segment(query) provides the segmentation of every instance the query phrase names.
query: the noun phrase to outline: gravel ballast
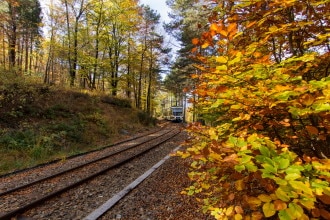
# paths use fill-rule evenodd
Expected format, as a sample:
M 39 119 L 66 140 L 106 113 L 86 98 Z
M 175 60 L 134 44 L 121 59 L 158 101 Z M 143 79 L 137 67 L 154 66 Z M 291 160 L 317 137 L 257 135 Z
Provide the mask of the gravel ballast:
M 150 219 L 157 219 L 161 220 L 166 219 L 197 219 L 213 219 L 213 218 L 201 212 L 201 208 L 194 198 L 182 194 L 181 191 L 188 187 L 191 183 L 187 175 L 190 163 L 188 160 L 184 160 L 175 156 L 172 156 L 160 166 L 127 195 L 102 216 L 100 219 L 125 219 L 129 220 L 138 219 L 145 220 Z M 186 135 L 183 131 L 181 134 L 152 151 L 143 156 L 136 157 L 132 162 L 116 169 L 74 189 L 46 202 L 42 205 L 35 209 L 29 210 L 17 219 L 25 218 L 30 219 L 82 219 L 99 207 L 131 183 L 170 153 L 182 143 L 186 139 Z M 8 177 L 2 178 L 10 185 L 11 180 L 17 183 L 25 180 L 20 177 L 28 175 L 31 178 L 41 175 L 40 170 L 46 173 L 55 171 L 56 164 L 53 164 L 39 169 L 31 170 Z M 66 161 L 67 165 L 72 165 L 77 162 L 76 159 Z M 80 161 L 85 160 L 85 155 L 78 160 Z M 86 154 L 86 158 L 92 156 Z M 63 167 L 62 163 L 57 167 Z

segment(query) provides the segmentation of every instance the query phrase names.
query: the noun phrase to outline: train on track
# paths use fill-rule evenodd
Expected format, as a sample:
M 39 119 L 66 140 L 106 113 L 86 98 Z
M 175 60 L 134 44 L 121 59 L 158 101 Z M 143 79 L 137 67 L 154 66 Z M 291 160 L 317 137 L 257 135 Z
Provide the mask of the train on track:
M 184 116 L 184 108 L 181 106 L 172 106 L 168 112 L 169 113 L 164 116 L 165 119 L 173 122 L 183 122 Z

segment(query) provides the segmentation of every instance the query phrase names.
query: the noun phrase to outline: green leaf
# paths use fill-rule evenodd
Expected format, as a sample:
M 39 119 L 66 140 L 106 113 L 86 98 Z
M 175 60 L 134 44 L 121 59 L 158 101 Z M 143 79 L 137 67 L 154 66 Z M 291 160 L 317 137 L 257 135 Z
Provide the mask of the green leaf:
M 292 220 L 292 219 L 286 210 L 287 209 L 283 210 L 280 210 L 278 215 L 280 219 L 281 220 Z
M 217 99 L 217 101 L 211 105 L 211 108 L 217 108 L 224 103 L 224 99 Z
M 239 138 L 237 144 L 238 147 L 243 147 L 247 146 L 247 142 L 243 141 L 245 140 L 241 138 Z
M 268 173 L 262 173 L 262 178 L 268 178 L 272 179 L 275 178 L 275 175 Z
M 313 192 L 311 188 L 309 187 L 304 183 L 300 181 L 296 181 L 292 180 L 293 181 L 289 181 L 289 184 L 295 189 L 299 191 L 303 191 L 303 192 L 308 194 L 309 195 L 313 195 Z
M 272 179 L 276 181 L 275 182 L 279 185 L 287 185 L 287 181 L 281 178 L 277 177 L 276 177 Z
M 288 174 L 299 174 L 299 175 L 302 173 L 300 172 L 304 170 L 304 167 L 297 165 L 292 165 L 290 166 L 284 171 Z
M 268 202 L 264 204 L 262 208 L 264 214 L 266 218 L 273 216 L 276 212 L 275 207 L 274 209 L 274 204 L 272 203 Z
M 271 173 L 276 174 L 277 173 L 277 169 L 273 166 L 268 164 L 263 164 L 261 165 L 265 168 L 263 170 L 267 173 Z
M 290 173 L 286 175 L 285 178 L 285 179 L 289 181 L 289 180 L 293 180 L 297 179 L 301 177 L 301 175 L 297 173 Z
M 316 110 L 314 111 L 319 112 L 330 111 L 330 104 L 328 103 L 323 103 L 322 104 L 318 104 L 311 106 Z
M 243 155 L 241 159 L 240 158 L 240 163 L 242 164 L 249 163 L 247 162 L 251 161 L 252 156 L 247 155 Z
M 288 214 L 294 219 L 299 218 L 303 215 L 304 211 L 303 211 L 302 207 L 295 203 L 289 203 L 289 208 L 287 210 Z
M 286 169 L 290 164 L 290 160 L 288 159 L 282 158 L 278 161 L 279 165 L 279 169 Z
M 290 96 L 294 96 L 299 95 L 297 92 L 291 91 L 282 91 L 284 92 L 277 93 L 277 96 L 276 94 L 275 99 L 281 100 L 282 101 L 286 101 L 288 100 Z
M 260 146 L 259 151 L 260 149 L 260 152 L 263 156 L 270 157 L 270 152 L 268 148 L 264 146 Z
M 290 201 L 290 197 L 288 195 L 282 188 L 283 187 L 279 187 L 275 192 L 276 196 L 283 201 L 287 202 Z
M 255 172 L 259 169 L 258 168 L 251 160 L 250 162 L 245 164 L 246 169 L 250 172 Z
M 235 170 L 238 172 L 240 172 L 244 170 L 245 170 L 245 165 L 240 164 L 235 166 Z
M 229 143 L 233 145 L 231 146 L 235 146 L 237 142 L 237 138 L 233 136 L 230 136 L 228 139 Z

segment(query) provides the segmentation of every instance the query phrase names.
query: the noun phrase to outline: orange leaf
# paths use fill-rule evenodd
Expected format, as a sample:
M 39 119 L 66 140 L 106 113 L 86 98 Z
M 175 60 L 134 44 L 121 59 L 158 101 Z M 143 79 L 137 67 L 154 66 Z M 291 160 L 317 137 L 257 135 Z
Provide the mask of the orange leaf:
M 320 210 L 317 208 L 315 208 L 311 210 L 312 216 L 317 218 L 320 217 Z
M 275 210 L 282 210 L 287 208 L 287 204 L 281 200 L 276 200 L 272 203 L 274 203 L 274 206 Z
M 211 45 L 207 42 L 204 42 L 202 45 L 203 50 L 204 49 L 208 47 L 209 46 Z
M 219 28 L 218 33 L 219 33 L 225 37 L 227 37 L 228 33 L 226 30 L 220 29 Z
M 321 140 L 325 141 L 326 140 L 326 136 L 322 134 L 323 135 L 319 135 L 318 138 Z
M 314 97 L 310 94 L 304 94 L 300 99 L 300 101 L 303 105 L 308 106 L 312 105 L 314 102 Z
M 246 201 L 249 205 L 252 210 L 256 210 L 259 206 L 260 208 L 261 202 L 261 200 L 256 197 L 248 197 Z
M 235 196 L 234 192 L 233 194 L 232 192 L 228 197 L 229 202 L 230 201 L 234 200 Z
M 330 212 L 324 209 L 320 209 L 320 215 L 325 219 L 330 219 Z
M 310 133 L 316 135 L 318 135 L 319 132 L 317 128 L 313 126 L 306 126 L 306 130 Z
M 249 28 L 258 22 L 256 21 L 252 21 L 254 22 L 249 22 L 246 26 L 246 28 Z
M 233 23 L 229 24 L 228 29 L 228 31 L 232 37 L 234 35 L 237 33 L 237 24 L 236 23 Z
M 252 213 L 251 216 L 251 220 L 260 220 L 264 218 L 264 215 L 260 212 L 256 211 Z
M 197 50 L 197 48 L 195 47 L 190 51 L 193 53 L 195 53 Z
M 241 206 L 235 206 L 235 210 L 237 214 L 243 214 L 244 212 L 244 211 Z
M 192 44 L 197 45 L 199 43 L 199 39 L 197 38 L 193 38 L 192 40 Z
M 217 32 L 219 27 L 216 23 L 212 23 L 210 26 L 210 30 L 213 31 Z
M 318 196 L 318 200 L 319 198 L 322 202 L 323 203 L 329 205 L 330 205 L 330 196 L 328 195 L 320 195 L 322 196 Z

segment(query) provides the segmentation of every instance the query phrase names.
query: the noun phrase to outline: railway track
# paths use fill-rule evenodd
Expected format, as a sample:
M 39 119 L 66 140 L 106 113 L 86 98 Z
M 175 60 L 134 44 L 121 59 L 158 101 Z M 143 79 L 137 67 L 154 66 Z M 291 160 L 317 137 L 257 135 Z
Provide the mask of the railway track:
M 37 179 L 32 178 L 26 181 L 21 181 L 19 185 L 0 188 L 0 219 L 10 219 L 49 200 L 81 185 L 119 166 L 129 162 L 135 158 L 146 153 L 169 140 L 180 133 L 180 129 L 166 128 L 142 137 L 138 137 L 127 140 L 97 152 L 94 152 L 89 155 L 84 155 L 74 158 L 76 161 L 80 161 L 80 163 L 69 166 L 57 166 L 61 169 L 57 169 L 50 175 L 43 176 Z

